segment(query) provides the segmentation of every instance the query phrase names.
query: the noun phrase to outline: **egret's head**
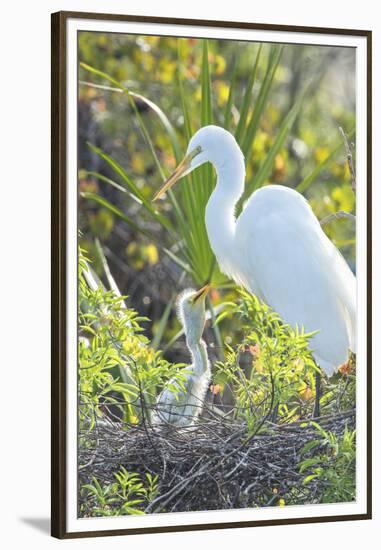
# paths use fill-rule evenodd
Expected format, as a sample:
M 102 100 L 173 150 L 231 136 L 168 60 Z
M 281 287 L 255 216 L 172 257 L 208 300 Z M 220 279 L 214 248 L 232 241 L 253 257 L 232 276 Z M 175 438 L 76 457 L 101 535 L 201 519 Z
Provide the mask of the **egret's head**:
M 183 327 L 187 342 L 191 344 L 199 342 L 201 339 L 206 319 L 205 310 L 205 299 L 210 287 L 207 285 L 197 291 L 192 289 L 188 289 L 182 292 L 178 299 L 177 305 L 178 309 L 178 317 Z
M 211 162 L 217 170 L 233 160 L 237 160 L 244 168 L 244 161 L 242 153 L 233 135 L 225 129 L 214 125 L 210 125 L 202 128 L 195 133 L 189 142 L 186 154 L 171 176 L 166 181 L 153 198 L 154 202 L 176 183 L 180 179 L 191 172 L 196 168 L 207 162 Z

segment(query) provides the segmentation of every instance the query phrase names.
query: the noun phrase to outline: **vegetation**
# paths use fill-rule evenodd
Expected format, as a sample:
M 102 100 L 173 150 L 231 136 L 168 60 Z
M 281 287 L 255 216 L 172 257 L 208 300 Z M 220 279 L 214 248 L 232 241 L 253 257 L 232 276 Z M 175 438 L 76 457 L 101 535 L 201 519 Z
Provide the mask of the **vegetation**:
M 267 474 L 251 493 L 244 492 L 237 506 L 282 505 L 306 502 L 337 502 L 353 500 L 355 496 L 355 440 L 353 408 L 355 389 L 354 361 L 344 366 L 334 380 L 324 389 L 323 410 L 332 430 L 327 431 L 310 419 L 315 392 L 313 375 L 315 368 L 308 346 L 309 334 L 300 334 L 281 321 L 277 315 L 254 297 L 241 290 L 238 304 L 228 304 L 220 317 L 227 316 L 241 327 L 240 343 L 233 346 L 226 344 L 224 360 L 216 364 L 209 398 L 204 408 L 204 415 L 190 439 L 179 432 L 168 437 L 152 430 L 150 419 L 158 394 L 172 377 L 180 384 L 171 386 L 175 394 L 181 388 L 184 366 L 167 362 L 142 333 L 140 323 L 147 321 L 125 306 L 124 298 L 115 290 L 105 290 L 81 253 L 79 264 L 80 313 L 79 377 L 80 479 L 80 510 L 83 517 L 146 513 L 168 492 L 172 494 L 177 479 L 195 468 L 194 457 L 205 453 L 204 461 L 198 460 L 201 476 L 218 468 L 223 477 L 232 470 L 231 460 L 241 460 L 240 454 L 252 449 L 251 459 L 257 467 L 261 459 Z M 276 455 L 272 459 L 278 469 L 279 445 L 282 449 L 282 466 L 301 482 L 282 486 L 268 461 L 270 451 Z M 223 500 L 208 503 L 209 507 L 229 507 L 229 493 L 234 486 L 230 480 Z M 198 497 L 193 509 L 201 509 L 207 485 Z M 250 488 L 254 483 L 245 470 L 242 477 Z M 281 431 L 294 426 L 292 439 Z M 173 453 L 172 470 L 166 465 Z M 161 505 L 153 511 L 170 511 Z M 162 456 L 170 452 L 163 466 Z M 222 440 L 227 446 L 222 453 Z M 163 445 L 169 445 L 171 449 L 163 450 Z
M 103 416 L 102 408 L 112 411 L 113 416 L 131 424 L 144 420 L 143 402 L 148 410 L 155 402 L 158 392 L 157 388 L 161 388 L 169 379 L 177 376 L 181 388 L 182 372 L 178 370 L 184 365 L 170 363 L 162 358 L 161 354 L 149 347 L 149 341 L 142 333 L 141 323 L 147 319 L 138 316 L 134 310 L 126 308 L 123 298 L 111 290 L 107 291 L 97 279 L 84 257 L 80 254 L 79 267 L 80 308 L 79 313 L 79 361 L 80 399 L 79 416 L 81 425 L 93 429 L 99 416 Z
M 278 444 L 285 449 L 282 466 L 290 475 L 291 485 L 279 484 L 272 469 L 250 489 L 255 469 L 219 483 L 220 497 L 210 508 L 350 501 L 355 497 L 355 437 L 352 411 L 355 403 L 355 357 L 329 380 L 323 380 L 322 415 L 329 420 L 311 424 L 310 420 L 315 394 L 315 366 L 308 346 L 311 335 L 285 324 L 273 310 L 238 288 L 219 271 L 205 232 L 204 209 L 214 185 L 214 172 L 209 164 L 192 173 L 160 206 L 152 205 L 151 197 L 184 154 L 189 137 L 201 126 L 214 122 L 233 132 L 245 155 L 247 171 L 245 197 L 270 181 L 296 188 L 305 195 L 320 220 L 340 210 L 355 214 L 355 198 L 340 127 L 351 141 L 355 124 L 354 59 L 351 49 L 119 35 L 81 32 L 79 36 L 80 68 L 79 99 L 79 218 L 81 250 L 79 256 L 79 345 L 80 511 L 82 516 L 132 514 L 185 509 L 185 500 L 167 501 L 178 475 L 186 481 L 196 454 L 205 449 L 198 479 L 203 480 L 205 463 L 225 476 L 237 466 L 244 448 L 253 453 L 253 460 L 269 461 L 261 442 L 270 437 L 276 466 Z M 174 377 L 181 388 L 186 358 L 175 310 L 176 295 L 186 286 L 200 286 L 209 279 L 214 287 L 208 304 L 209 320 L 204 334 L 213 368 L 213 379 L 197 437 L 191 443 L 163 441 L 151 432 L 150 416 L 159 392 Z M 354 222 L 349 217 L 332 220 L 323 227 L 355 269 Z M 188 493 L 189 509 L 202 509 L 205 494 Z M 247 475 L 247 493 L 236 501 L 230 497 Z M 222 466 L 218 438 L 225 441 L 226 460 Z M 161 446 L 177 460 L 163 464 Z M 183 491 L 197 490 L 190 481 Z M 134 455 L 133 448 L 139 449 L 140 460 Z M 217 439 L 209 441 L 211 429 Z M 129 458 L 121 452 L 128 446 Z
M 115 482 L 102 486 L 94 476 L 92 483 L 82 485 L 81 491 L 85 494 L 87 506 L 91 510 L 93 515 L 98 516 L 139 515 L 143 513 L 140 507 L 144 504 L 150 503 L 157 493 L 157 476 L 153 477 L 147 473 L 143 484 L 139 475 L 135 473 L 130 473 L 122 466 L 120 471 L 114 474 L 115 478 Z M 87 512 L 85 505 L 81 510 L 85 517 Z
M 304 473 L 309 472 L 303 480 L 303 484 L 306 485 L 317 479 L 323 484 L 324 490 L 321 500 L 322 503 L 343 502 L 353 501 L 356 495 L 355 480 L 356 451 L 355 442 L 355 431 L 346 428 L 339 439 L 334 433 L 324 430 L 318 423 L 313 423 L 320 437 L 318 439 L 309 441 L 301 451 L 301 455 L 305 455 L 314 448 L 323 446 L 322 452 L 310 458 L 304 458 L 300 464 L 300 472 Z

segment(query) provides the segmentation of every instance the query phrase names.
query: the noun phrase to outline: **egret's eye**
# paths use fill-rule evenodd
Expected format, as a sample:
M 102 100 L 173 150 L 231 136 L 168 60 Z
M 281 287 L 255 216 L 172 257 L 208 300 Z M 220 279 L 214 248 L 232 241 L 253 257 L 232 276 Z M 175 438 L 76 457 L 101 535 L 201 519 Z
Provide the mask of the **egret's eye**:
M 202 149 L 200 145 L 198 145 L 192 150 L 189 156 L 190 160 L 192 160 L 198 155 L 202 152 Z

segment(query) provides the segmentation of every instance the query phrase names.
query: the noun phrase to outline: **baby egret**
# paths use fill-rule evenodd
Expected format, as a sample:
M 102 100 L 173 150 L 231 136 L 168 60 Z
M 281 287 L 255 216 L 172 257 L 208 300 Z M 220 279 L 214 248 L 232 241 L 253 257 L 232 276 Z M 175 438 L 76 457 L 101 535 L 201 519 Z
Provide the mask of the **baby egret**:
M 211 125 L 202 128 L 191 138 L 185 157 L 155 196 L 154 201 L 158 198 L 182 177 L 206 162 L 211 162 L 217 174 L 217 182 L 206 207 L 206 226 L 210 244 L 222 271 L 261 299 L 280 314 L 283 319 L 292 326 L 304 327 L 306 332 L 319 331 L 311 340 L 314 358 L 323 371 L 329 376 L 348 359 L 349 349 L 355 352 L 356 312 L 356 279 L 341 254 L 325 234 L 308 203 L 302 195 L 293 189 L 278 185 L 268 185 L 255 191 L 247 202 L 240 216 L 236 219 L 235 206 L 244 191 L 245 171 L 244 158 L 239 146 L 232 134 L 220 127 Z
M 162 427 L 169 426 L 184 427 L 192 425 L 201 412 L 211 375 L 211 369 L 207 354 L 206 343 L 201 339 L 206 319 L 205 310 L 205 298 L 210 287 L 207 285 L 197 292 L 191 289 L 185 290 L 180 296 L 178 302 L 178 315 L 185 332 L 186 342 L 192 358 L 192 365 L 185 367 L 185 378 L 180 383 L 174 379 L 170 380 L 168 386 L 176 386 L 178 391 L 174 392 L 165 388 L 157 399 L 156 408 L 152 418 L 152 425 Z

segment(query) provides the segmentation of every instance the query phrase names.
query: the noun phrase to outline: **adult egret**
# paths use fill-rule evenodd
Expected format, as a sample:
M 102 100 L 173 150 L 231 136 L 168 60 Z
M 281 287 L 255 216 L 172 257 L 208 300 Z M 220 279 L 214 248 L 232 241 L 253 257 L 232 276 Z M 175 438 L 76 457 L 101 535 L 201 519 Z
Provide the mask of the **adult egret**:
M 175 386 L 178 391 L 174 392 L 165 387 L 157 399 L 156 408 L 152 417 L 152 425 L 160 427 L 170 426 L 183 427 L 192 426 L 201 412 L 211 375 L 211 369 L 207 354 L 206 343 L 201 339 L 206 319 L 205 310 L 205 299 L 209 288 L 208 284 L 197 292 L 191 289 L 185 290 L 178 299 L 178 315 L 185 332 L 186 343 L 192 358 L 192 364 L 185 368 L 185 377 L 180 384 L 175 378 L 169 381 L 168 386 Z
M 341 254 L 325 234 L 308 203 L 302 195 L 293 189 L 278 185 L 267 185 L 255 191 L 247 202 L 240 216 L 236 219 L 235 206 L 244 191 L 245 171 L 244 157 L 233 135 L 221 127 L 211 125 L 202 128 L 191 137 L 185 157 L 154 197 L 158 198 L 182 177 L 206 162 L 211 162 L 217 174 L 217 182 L 206 207 L 206 227 L 210 243 L 221 270 L 241 285 L 256 295 L 279 313 L 284 320 L 292 326 L 304 327 L 306 332 L 319 331 L 311 340 L 311 346 L 316 362 L 327 375 L 331 376 L 339 365 L 347 361 L 350 350 L 356 351 L 356 279 Z M 319 399 L 318 394 L 314 414 L 319 416 Z

